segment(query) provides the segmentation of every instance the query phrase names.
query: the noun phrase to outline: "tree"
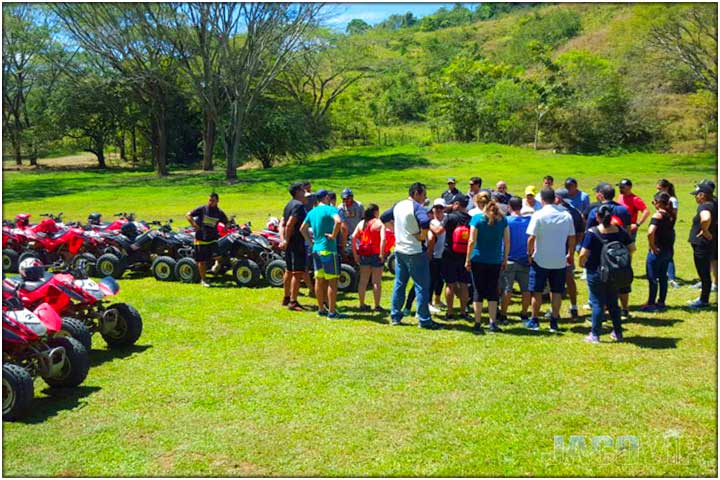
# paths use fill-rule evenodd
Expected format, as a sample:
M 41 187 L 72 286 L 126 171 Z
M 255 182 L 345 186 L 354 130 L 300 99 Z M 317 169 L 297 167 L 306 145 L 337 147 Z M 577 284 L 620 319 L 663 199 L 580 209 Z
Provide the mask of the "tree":
M 372 28 L 368 23 L 361 19 L 352 19 L 346 27 L 346 34 L 353 35 L 362 34 L 366 32 Z

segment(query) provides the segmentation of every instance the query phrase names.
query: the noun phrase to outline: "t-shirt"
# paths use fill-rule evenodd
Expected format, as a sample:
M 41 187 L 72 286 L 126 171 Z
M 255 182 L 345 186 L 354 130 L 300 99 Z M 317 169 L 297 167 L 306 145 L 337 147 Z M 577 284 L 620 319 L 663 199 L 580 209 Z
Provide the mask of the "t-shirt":
M 219 234 L 217 230 L 217 225 L 219 222 L 228 223 L 228 219 L 224 212 L 217 207 L 210 207 L 207 205 L 202 205 L 191 211 L 190 215 L 197 218 L 197 222 L 200 228 L 195 235 L 196 240 L 203 242 L 209 242 L 217 240 L 219 238 Z
M 630 214 L 626 207 L 613 201 L 607 201 L 609 202 L 604 202 L 589 211 L 587 218 L 586 230 L 598 225 L 596 217 L 599 206 L 603 204 L 608 204 L 613 207 L 612 214 L 620 218 L 626 230 L 632 222 Z
M 508 225 L 510 237 L 510 251 L 508 256 L 508 260 L 514 262 L 524 265 L 528 265 L 527 248 L 527 238 L 528 240 L 527 230 L 531 217 L 527 216 L 509 215 L 506 219 Z
M 488 222 L 488 216 L 482 212 L 472 217 L 469 225 L 477 229 L 477 239 L 471 257 L 471 261 L 475 263 L 492 264 L 496 265 L 502 263 L 503 255 L 503 238 L 505 229 L 509 226 L 505 217 L 495 221 L 491 226 Z
M 576 209 L 570 205 L 564 204 L 559 204 L 563 208 L 571 215 L 576 235 L 577 234 L 584 231 L 585 223 L 583 219 L 582 214 Z
M 643 200 L 636 195 L 631 193 L 632 194 L 621 194 L 619 200 L 620 200 L 620 204 L 625 206 L 630 213 L 631 221 L 630 223 L 632 224 L 637 222 L 638 212 L 647 210 L 647 206 Z
M 672 253 L 674 248 L 675 233 L 674 232 L 674 222 L 672 218 L 669 214 L 661 212 L 662 219 L 658 219 L 653 216 L 650 221 L 650 225 L 656 225 L 655 238 L 655 247 L 660 250 L 660 253 Z
M 527 229 L 527 234 L 535 236 L 534 262 L 539 266 L 546 269 L 560 269 L 566 267 L 566 244 L 568 236 L 574 236 L 575 232 L 571 215 L 564 209 L 557 205 L 546 205 L 540 210 L 533 214 Z
M 346 225 L 350 236 L 351 236 L 362 219 L 364 213 L 364 209 L 361 203 L 353 201 L 349 208 L 343 203 L 338 209 L 341 217 L 341 221 Z
M 670 197 L 670 202 L 677 215 L 677 213 L 679 206 L 679 202 L 677 198 L 675 197 Z
M 291 217 L 296 217 L 297 219 L 295 226 L 294 226 L 292 235 L 288 243 L 290 247 L 302 246 L 304 243 L 304 239 L 300 231 L 301 226 L 305 219 L 307 214 L 304 203 L 300 201 L 293 199 L 284 207 L 283 217 L 285 224 L 289 223 Z
M 578 210 L 581 213 L 585 212 L 588 209 L 590 202 L 588 194 L 579 190 L 577 190 L 575 197 L 568 196 L 568 200 L 570 201 L 574 208 Z
M 713 251 L 713 249 L 717 249 L 717 203 L 713 202 L 707 202 L 702 204 L 698 205 L 695 217 L 694 216 L 688 240 L 692 245 L 699 249 L 706 251 Z M 713 236 L 713 240 L 708 240 L 701 236 L 697 236 L 701 230 L 700 224 L 701 224 L 700 216 L 702 211 L 709 211 L 711 215 L 711 222 L 708 230 Z
M 588 250 L 589 254 L 584 267 L 591 272 L 595 272 L 600 267 L 603 242 L 591 231 L 586 232 L 586 233 L 582 243 L 582 247 Z M 617 233 L 603 234 L 603 238 L 609 241 L 619 241 L 625 245 L 629 245 L 633 243 L 633 241 L 628 233 L 620 227 Z
M 459 194 L 461 192 L 456 188 L 452 190 L 449 189 L 444 192 L 441 196 L 447 205 L 450 205 L 455 195 Z
M 465 225 L 469 225 L 471 218 L 468 213 L 460 211 L 454 211 L 445 215 L 443 222 L 443 226 L 445 229 L 446 236 L 445 241 L 445 254 L 450 254 L 457 255 L 452 249 L 453 239 L 453 232 L 458 226 Z
M 428 229 L 430 222 L 425 207 L 411 199 L 407 199 L 397 203 L 390 209 L 384 212 L 380 218 L 383 223 L 394 221 L 394 232 L 396 241 L 395 246 L 396 252 L 408 255 L 412 255 L 422 253 L 426 247 L 414 236 L 420 233 L 421 229 Z
M 433 258 L 438 259 L 442 258 L 443 252 L 445 248 L 446 231 L 438 235 L 434 234 L 436 238 L 433 251 Z M 431 227 L 442 227 L 442 222 L 436 219 L 432 219 L 430 223 Z
M 334 216 L 339 214 L 337 208 L 330 205 L 320 204 L 307 213 L 304 223 L 308 223 L 312 229 L 314 241 L 312 251 L 314 252 L 327 251 L 337 253 L 337 241 L 328 239 L 325 235 L 333 232 L 335 224 Z
M 539 211 L 542 207 L 542 202 L 536 199 L 533 205 L 529 205 L 526 198 L 524 199 L 523 200 L 523 208 L 531 208 L 535 210 L 535 211 Z

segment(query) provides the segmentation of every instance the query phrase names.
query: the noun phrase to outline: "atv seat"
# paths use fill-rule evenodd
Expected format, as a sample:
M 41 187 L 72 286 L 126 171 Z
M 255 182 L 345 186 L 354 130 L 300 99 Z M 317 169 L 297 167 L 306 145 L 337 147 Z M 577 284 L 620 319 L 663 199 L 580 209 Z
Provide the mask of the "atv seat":
M 37 281 L 25 281 L 21 288 L 31 293 L 41 287 L 53 278 L 53 274 L 49 272 L 45 272 L 43 278 Z M 18 276 L 14 277 L 7 278 L 8 285 L 12 287 L 16 287 L 23 279 Z

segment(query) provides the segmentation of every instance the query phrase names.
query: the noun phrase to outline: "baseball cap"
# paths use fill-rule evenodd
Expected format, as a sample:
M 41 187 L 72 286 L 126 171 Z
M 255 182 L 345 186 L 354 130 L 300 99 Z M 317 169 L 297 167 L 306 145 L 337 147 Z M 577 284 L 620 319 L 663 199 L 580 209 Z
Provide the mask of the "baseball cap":
M 625 186 L 629 186 L 631 187 L 633 185 L 630 179 L 624 178 L 626 179 L 623 179 L 616 185 L 621 187 Z
M 447 182 L 450 183 L 456 183 L 456 181 L 455 177 L 448 177 Z
M 329 193 L 328 190 L 324 189 L 319 189 L 315 194 L 316 198 L 319 200 L 323 199 Z
M 704 185 L 708 186 L 712 189 L 713 193 L 716 187 L 715 183 L 711 180 L 705 179 L 698 184 L 700 185 Z
M 565 181 L 564 183 L 566 187 L 571 184 L 573 184 L 577 185 L 578 182 L 577 181 L 574 177 L 568 177 Z
M 604 188 L 608 187 L 612 187 L 609 183 L 605 182 L 599 182 L 593 189 L 594 192 L 599 192 L 603 190 Z
M 690 192 L 691 195 L 697 195 L 697 194 L 702 192 L 707 194 L 712 195 L 714 191 L 714 188 L 710 185 L 712 182 L 707 181 L 703 181 L 699 183 L 698 183 L 695 188 L 693 192 Z
M 341 193 L 341 198 L 344 199 L 350 196 L 355 196 L 350 188 L 345 188 Z
M 525 188 L 524 195 L 536 195 L 536 188 L 532 185 L 530 185 Z
M 462 207 L 466 207 L 468 202 L 467 196 L 463 194 L 458 194 L 454 195 L 450 203 L 451 204 L 458 202 Z
M 443 198 L 438 198 L 433 201 L 433 207 L 440 206 L 445 207 L 447 206 Z
M 555 196 L 564 200 L 569 198 L 569 193 L 567 189 L 563 188 L 558 188 L 560 189 L 555 190 Z

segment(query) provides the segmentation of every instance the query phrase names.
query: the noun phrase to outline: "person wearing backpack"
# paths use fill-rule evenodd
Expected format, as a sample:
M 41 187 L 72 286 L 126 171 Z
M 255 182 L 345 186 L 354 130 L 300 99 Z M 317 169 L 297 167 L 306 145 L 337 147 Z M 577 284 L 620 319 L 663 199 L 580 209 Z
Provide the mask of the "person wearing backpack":
M 357 225 L 352 235 L 352 247 L 355 260 L 360 266 L 360 274 L 358 287 L 359 311 L 369 311 L 370 307 L 365 304 L 365 296 L 369 278 L 372 277 L 375 312 L 383 312 L 380 302 L 381 298 L 381 285 L 386 243 L 386 230 L 379 218 L 379 206 L 371 203 L 363 213 L 363 218 Z
M 584 340 L 590 343 L 600 343 L 600 333 L 606 307 L 610 314 L 613 326 L 611 338 L 618 342 L 622 341 L 621 313 L 619 303 L 619 291 L 632 280 L 631 257 L 636 248 L 635 244 L 627 231 L 612 224 L 613 210 L 613 205 L 604 204 L 597 209 L 595 218 L 597 225 L 586 232 L 579 257 L 579 265 L 587 269 L 587 281 L 592 311 L 592 325 L 590 333 Z
M 465 268 L 465 256 L 467 251 L 470 232 L 469 224 L 471 217 L 466 211 L 467 203 L 467 197 L 463 194 L 454 195 L 449 204 L 451 210 L 443 219 L 443 229 L 446 235 L 445 240 L 445 246 L 442 258 L 442 277 L 446 284 L 446 299 L 447 309 L 446 320 L 454 320 L 454 297 L 458 296 L 460 303 L 460 317 L 469 320 L 466 310 L 469 302 L 469 296 L 468 285 L 471 280 L 468 272 Z

